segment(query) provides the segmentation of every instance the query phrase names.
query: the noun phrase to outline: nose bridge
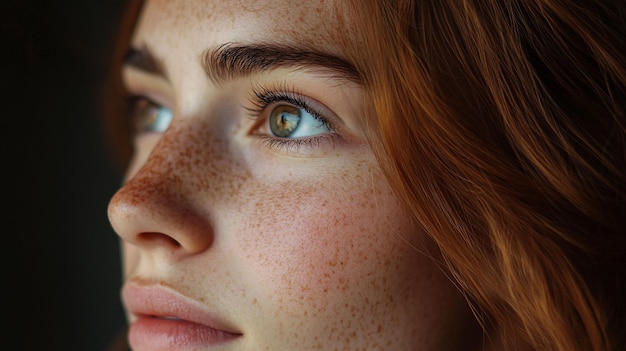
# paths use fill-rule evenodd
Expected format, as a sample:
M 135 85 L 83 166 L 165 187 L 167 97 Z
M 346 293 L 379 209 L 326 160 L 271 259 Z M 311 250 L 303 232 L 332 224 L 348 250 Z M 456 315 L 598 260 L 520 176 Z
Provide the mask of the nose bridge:
M 157 188 L 174 193 L 178 196 L 190 195 L 208 191 L 211 184 L 205 176 L 206 169 L 218 166 L 223 168 L 223 164 L 218 165 L 218 157 L 226 150 L 219 150 L 220 140 L 212 140 L 211 131 L 204 127 L 200 121 L 196 123 L 183 123 L 172 124 L 170 129 L 165 133 L 150 154 L 144 165 L 140 167 L 138 174 L 134 177 L 143 181 L 154 182 L 158 184 Z
M 214 238 L 213 225 L 214 207 L 218 197 L 221 179 L 228 173 L 228 158 L 223 157 L 226 152 L 226 143 L 200 121 L 184 123 L 172 124 L 169 130 L 165 132 L 144 163 L 137 172 L 114 196 L 109 205 L 109 216 L 114 229 L 124 240 L 141 247 L 151 247 L 165 243 L 176 248 L 181 247 L 188 252 L 202 251 L 209 247 Z
M 132 194 L 131 199 L 142 199 L 147 196 L 165 200 L 169 203 L 180 205 L 186 203 L 191 206 L 196 202 L 195 197 L 201 197 L 212 196 L 213 192 L 211 188 L 219 179 L 210 179 L 211 175 L 219 174 L 220 172 L 208 170 L 218 167 L 225 168 L 222 156 L 225 152 L 223 142 L 217 138 L 211 136 L 212 132 L 199 121 L 194 123 L 183 123 L 173 124 L 169 130 L 164 134 L 150 154 L 145 162 L 125 186 Z

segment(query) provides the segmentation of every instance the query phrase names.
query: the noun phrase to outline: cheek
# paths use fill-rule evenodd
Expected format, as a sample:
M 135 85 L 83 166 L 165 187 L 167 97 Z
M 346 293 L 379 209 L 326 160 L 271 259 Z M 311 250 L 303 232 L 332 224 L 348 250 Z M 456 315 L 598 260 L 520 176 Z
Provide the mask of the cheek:
M 312 177 L 295 181 L 258 185 L 266 191 L 260 191 L 248 208 L 248 223 L 238 228 L 239 255 L 242 259 L 241 277 L 248 282 L 249 295 L 266 303 L 259 314 L 274 316 L 264 326 L 270 335 L 278 330 L 289 337 L 289 330 L 300 330 L 300 336 L 329 335 L 334 330 L 340 330 L 344 338 L 352 331 L 362 334 L 365 327 L 373 334 L 383 333 L 381 325 L 397 329 L 395 336 L 401 338 L 404 332 L 413 332 L 415 327 L 426 330 L 424 315 L 439 315 L 437 300 L 458 301 L 454 290 L 429 258 L 415 248 L 425 249 L 425 236 L 409 221 L 380 172 L 364 165 L 347 170 L 339 168 L 336 172 L 325 173 L 324 179 Z
M 246 227 L 236 231 L 249 234 L 240 237 L 241 248 L 250 259 L 267 261 L 255 267 L 283 267 L 288 271 L 294 267 L 307 271 L 307 279 L 314 277 L 321 279 L 333 272 L 339 275 L 350 275 L 354 269 L 380 251 L 387 252 L 402 235 L 409 235 L 409 223 L 403 218 L 397 204 L 381 178 L 373 182 L 371 168 L 364 165 L 347 170 L 339 167 L 332 171 L 326 169 L 323 173 L 307 172 L 316 175 L 299 177 L 292 174 L 282 178 L 278 171 L 273 181 L 260 182 L 252 188 L 258 189 L 254 195 L 248 195 L 251 199 L 244 218 L 247 222 Z M 367 180 L 360 175 L 368 174 Z

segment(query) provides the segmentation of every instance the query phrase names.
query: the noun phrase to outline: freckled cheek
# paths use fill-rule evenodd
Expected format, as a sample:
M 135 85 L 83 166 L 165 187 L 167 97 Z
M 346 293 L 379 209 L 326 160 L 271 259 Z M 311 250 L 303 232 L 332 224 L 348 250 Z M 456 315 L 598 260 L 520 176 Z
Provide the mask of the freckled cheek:
M 257 282 L 271 298 L 308 299 L 329 299 L 323 295 L 358 293 L 365 287 L 387 276 L 383 271 L 393 269 L 384 265 L 406 264 L 417 256 L 412 252 L 407 254 L 407 244 L 400 236 L 411 237 L 413 227 L 405 218 L 387 187 L 376 190 L 362 182 L 346 183 L 345 178 L 339 179 L 325 178 L 323 182 L 309 181 L 304 186 L 301 182 L 294 184 L 280 184 L 268 187 L 268 191 L 259 197 L 251 211 L 248 225 L 238 232 L 244 233 L 239 241 L 250 279 Z M 340 190 L 328 184 L 342 184 Z M 288 193 L 283 192 L 285 188 L 294 190 Z

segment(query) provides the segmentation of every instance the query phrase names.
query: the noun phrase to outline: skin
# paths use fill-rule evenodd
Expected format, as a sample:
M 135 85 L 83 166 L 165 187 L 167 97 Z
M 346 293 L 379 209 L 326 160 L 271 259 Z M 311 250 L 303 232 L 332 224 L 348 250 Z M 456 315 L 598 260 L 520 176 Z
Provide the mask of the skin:
M 162 284 L 202 303 L 244 335 L 218 349 L 239 350 L 458 350 L 480 342 L 480 333 L 467 305 L 430 256 L 424 254 L 430 244 L 424 233 L 408 217 L 388 184 L 370 148 L 363 127 L 363 93 L 361 85 L 312 71 L 279 69 L 220 82 L 208 79 L 198 59 L 206 49 L 230 42 L 241 43 L 270 42 L 309 43 L 325 51 L 341 56 L 342 42 L 349 39 L 349 17 L 335 12 L 335 6 L 327 2 L 154 0 L 146 3 L 131 44 L 135 47 L 148 47 L 162 63 L 165 77 L 126 67 L 123 76 L 130 93 L 143 95 L 170 109 L 175 117 L 166 132 L 139 133 L 135 139 L 136 151 L 123 186 L 110 201 L 109 216 L 113 227 L 123 240 L 124 280 Z M 314 136 L 311 142 L 288 146 L 269 143 L 260 136 L 271 136 L 267 123 L 268 109 L 253 119 L 242 106 L 253 106 L 249 101 L 252 89 L 260 84 L 266 87 L 293 87 L 308 99 L 316 100 L 333 125 L 334 133 Z

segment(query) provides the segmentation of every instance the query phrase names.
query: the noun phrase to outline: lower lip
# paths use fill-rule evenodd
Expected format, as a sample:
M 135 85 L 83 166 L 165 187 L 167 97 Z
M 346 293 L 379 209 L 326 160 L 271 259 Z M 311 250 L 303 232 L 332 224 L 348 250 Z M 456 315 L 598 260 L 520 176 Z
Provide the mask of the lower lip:
M 200 347 L 205 348 L 222 344 L 233 340 L 239 336 L 185 320 L 161 318 L 146 316 L 141 316 L 130 325 L 129 334 L 128 336 L 130 345 L 134 349 L 161 351 L 162 350 L 185 350 L 196 349 Z

